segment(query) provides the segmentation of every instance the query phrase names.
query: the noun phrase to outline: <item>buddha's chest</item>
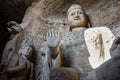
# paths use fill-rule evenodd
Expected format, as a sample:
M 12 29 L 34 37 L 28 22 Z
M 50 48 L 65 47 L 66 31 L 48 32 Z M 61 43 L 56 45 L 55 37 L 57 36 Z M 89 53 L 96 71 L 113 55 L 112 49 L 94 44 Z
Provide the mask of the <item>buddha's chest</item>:
M 67 48 L 76 49 L 80 50 L 80 48 L 85 48 L 86 47 L 85 44 L 84 35 L 84 31 L 79 32 L 77 31 L 75 32 L 71 32 L 67 33 L 62 36 L 62 44 L 64 44 Z

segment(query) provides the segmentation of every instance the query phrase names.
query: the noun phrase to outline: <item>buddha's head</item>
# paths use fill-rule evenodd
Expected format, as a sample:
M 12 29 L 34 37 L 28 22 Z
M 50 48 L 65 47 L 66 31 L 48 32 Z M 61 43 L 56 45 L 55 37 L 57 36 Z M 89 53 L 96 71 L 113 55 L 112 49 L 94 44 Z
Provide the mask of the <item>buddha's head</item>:
M 10 33 L 15 35 L 19 33 L 23 30 L 22 28 L 18 23 L 14 21 L 10 21 L 9 23 L 8 21 L 7 28 Z
M 32 54 L 33 50 L 32 46 L 28 45 L 30 46 L 25 46 L 21 47 L 18 54 L 21 54 L 19 55 L 23 56 L 27 58 L 31 58 L 30 57 Z
M 86 27 L 87 25 L 87 20 L 86 15 L 83 9 L 80 5 L 74 4 L 73 5 L 72 4 L 68 10 L 67 15 L 68 24 L 70 25 L 70 28 L 82 27 Z

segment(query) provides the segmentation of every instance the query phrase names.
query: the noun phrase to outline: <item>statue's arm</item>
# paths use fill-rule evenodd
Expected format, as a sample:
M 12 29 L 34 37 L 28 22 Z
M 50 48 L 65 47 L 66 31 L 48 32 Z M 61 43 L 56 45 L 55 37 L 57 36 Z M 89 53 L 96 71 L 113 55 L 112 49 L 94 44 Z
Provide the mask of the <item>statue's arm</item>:
M 3 52 L 1 62 L 1 64 L 4 64 L 6 61 L 10 53 L 11 54 L 13 51 L 13 47 L 9 46 L 11 45 L 9 44 L 13 42 L 9 41 L 8 41 L 5 46 Z
M 47 41 L 48 48 L 48 52 L 51 56 L 54 60 L 55 59 L 60 51 L 60 33 L 54 30 L 49 30 L 47 33 L 46 37 Z
M 47 49 L 49 55 L 50 53 L 51 58 L 56 59 L 56 58 L 60 52 L 60 46 L 58 46 L 54 48 L 48 47 Z
M 30 71 L 29 80 L 33 80 L 33 79 L 34 67 L 32 63 L 30 62 L 31 63 L 30 66 Z
M 16 37 L 6 43 L 5 47 L 3 51 L 2 59 L 1 60 L 1 64 L 4 64 L 5 66 L 5 63 L 9 62 L 10 57 L 14 54 L 14 50 L 16 46 L 16 42 L 17 36 Z
M 25 59 L 21 58 L 21 56 L 18 56 L 18 65 L 14 67 L 8 68 L 7 67 L 7 72 L 13 73 L 11 72 L 17 72 L 22 70 L 25 69 Z

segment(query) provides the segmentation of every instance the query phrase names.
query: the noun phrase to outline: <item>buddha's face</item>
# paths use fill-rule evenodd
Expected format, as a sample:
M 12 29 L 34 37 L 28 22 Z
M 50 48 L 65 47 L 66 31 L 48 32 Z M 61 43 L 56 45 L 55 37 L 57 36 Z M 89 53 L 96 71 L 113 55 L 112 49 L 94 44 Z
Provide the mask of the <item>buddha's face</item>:
M 87 22 L 85 14 L 83 10 L 81 9 L 83 8 L 77 8 L 73 6 L 73 8 L 69 10 L 67 17 L 68 17 L 68 24 L 69 24 L 71 28 L 80 27 L 85 27 Z
M 22 31 L 23 30 L 19 24 L 14 21 L 10 21 L 8 24 L 7 28 L 10 33 L 15 34 L 16 34 Z
M 31 55 L 33 50 L 32 47 L 28 46 L 24 47 L 23 46 L 20 50 L 19 54 L 26 57 L 27 58 L 29 58 Z

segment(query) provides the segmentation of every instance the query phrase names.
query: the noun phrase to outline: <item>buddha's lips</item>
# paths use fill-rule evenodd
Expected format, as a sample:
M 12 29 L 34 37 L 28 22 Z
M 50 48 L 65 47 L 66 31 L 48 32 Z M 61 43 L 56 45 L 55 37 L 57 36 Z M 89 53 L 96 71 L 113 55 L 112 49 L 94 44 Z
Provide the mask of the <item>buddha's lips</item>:
M 74 18 L 74 20 L 80 20 L 80 18 Z

